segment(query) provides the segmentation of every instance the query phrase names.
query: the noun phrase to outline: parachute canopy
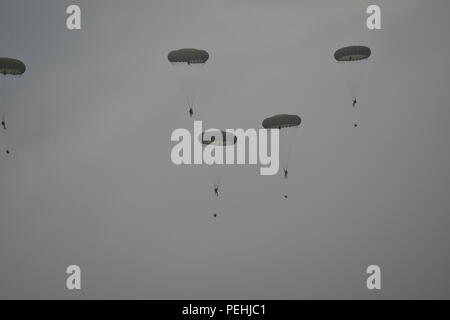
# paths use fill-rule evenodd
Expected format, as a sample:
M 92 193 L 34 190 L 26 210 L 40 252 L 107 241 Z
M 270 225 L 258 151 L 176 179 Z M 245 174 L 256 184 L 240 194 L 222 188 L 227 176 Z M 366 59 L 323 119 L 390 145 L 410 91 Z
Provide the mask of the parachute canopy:
M 168 55 L 168 59 L 170 63 L 177 63 L 198 64 L 202 64 L 207 62 L 209 58 L 209 54 L 208 52 L 204 50 L 194 49 L 190 48 L 192 49 L 178 49 L 180 50 L 171 51 Z
M 8 58 L 3 58 L 0 58 L 0 73 L 4 75 L 21 75 L 25 72 L 26 68 L 25 64 L 21 61 L 16 59 Z
M 371 54 L 371 49 L 367 47 L 363 46 L 350 46 L 339 49 L 335 52 L 334 57 L 338 62 L 342 62 L 357 61 L 364 60 L 369 58 Z
M 225 131 L 215 130 L 211 130 L 209 131 L 203 132 L 201 136 L 201 140 L 202 144 L 206 145 L 227 146 L 236 144 L 237 140 L 237 137 L 233 134 Z
M 281 128 L 298 127 L 301 123 L 301 119 L 300 117 L 296 115 L 280 114 L 281 115 L 276 115 L 272 117 L 265 119 L 262 124 L 265 129 L 274 129 Z

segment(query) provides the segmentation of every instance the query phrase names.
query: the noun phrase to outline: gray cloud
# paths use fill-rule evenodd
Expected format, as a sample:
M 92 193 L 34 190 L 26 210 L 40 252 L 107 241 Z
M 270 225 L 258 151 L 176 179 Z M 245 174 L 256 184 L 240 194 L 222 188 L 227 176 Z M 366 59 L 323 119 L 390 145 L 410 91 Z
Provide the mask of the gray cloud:
M 449 83 L 448 1 L 381 1 L 383 31 L 370 31 L 365 28 L 365 10 L 370 1 L 126 1 L 79 1 L 83 15 L 83 30 L 75 32 L 65 30 L 65 8 L 71 1 L 35 1 L 2 1 L 0 8 L 1 56 L 16 56 L 27 63 L 28 69 L 13 94 L 8 133 L 0 137 L 0 298 L 99 298 L 202 299 L 243 298 L 263 299 L 338 298 L 450 298 L 448 246 L 450 163 L 448 120 Z M 298 113 L 303 120 L 291 157 L 291 179 L 286 183 L 291 197 L 286 202 L 281 197 L 285 182 L 281 177 L 259 177 L 257 167 L 226 167 L 219 207 L 213 202 L 209 175 L 206 167 L 176 167 L 170 163 L 170 134 L 174 128 L 192 128 L 175 75 L 165 58 L 168 50 L 190 46 L 208 49 L 211 54 L 198 98 L 198 114 L 208 125 L 226 128 L 260 126 L 263 119 L 276 113 Z M 362 89 L 359 107 L 355 110 L 349 106 L 341 71 L 331 57 L 337 47 L 354 43 L 371 45 L 373 53 Z M 71 264 L 81 265 L 83 290 L 78 294 L 65 290 L 65 268 Z M 365 268 L 372 263 L 382 267 L 382 292 L 369 292 L 365 286 Z M 13 149 L 11 158 L 3 156 L 4 145 Z M 219 219 L 212 219 L 213 209 L 219 209 Z

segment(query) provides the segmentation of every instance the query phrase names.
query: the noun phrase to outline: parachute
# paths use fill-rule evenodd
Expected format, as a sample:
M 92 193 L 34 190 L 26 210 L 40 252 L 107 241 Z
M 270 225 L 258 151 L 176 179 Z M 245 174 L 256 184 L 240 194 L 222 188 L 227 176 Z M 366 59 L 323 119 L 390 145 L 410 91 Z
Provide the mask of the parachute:
M 284 172 L 284 176 L 287 180 L 288 176 L 289 162 L 293 141 L 299 127 L 302 121 L 300 117 L 296 115 L 281 114 L 270 117 L 264 120 L 262 124 L 263 128 L 268 129 L 279 129 L 280 139 L 280 162 L 282 166 Z M 288 197 L 286 192 L 284 196 L 287 200 Z
M 176 71 L 179 79 L 180 85 L 186 100 L 190 115 L 193 115 L 194 104 L 200 84 L 201 75 L 201 71 L 208 60 L 210 56 L 208 52 L 204 50 L 194 49 L 179 49 L 168 53 L 168 60 Z
M 226 153 L 227 148 L 233 148 L 237 141 L 237 138 L 234 134 L 216 129 L 210 129 L 210 130 L 203 132 L 199 138 L 202 144 L 206 147 L 212 146 L 215 153 L 218 148 L 222 148 L 224 158 Z M 213 184 L 214 192 L 217 199 L 219 197 L 218 190 L 220 186 L 222 176 L 223 176 L 224 165 L 218 164 L 210 164 L 211 172 L 211 176 Z
M 10 78 L 16 78 L 21 76 L 25 72 L 26 68 L 25 64 L 21 61 L 16 59 L 8 58 L 2 57 L 4 58 L 0 58 L 0 74 L 4 76 L 0 79 L 1 81 L 0 88 L 2 89 L 0 95 L 0 109 L 2 121 L 5 121 L 6 113 L 8 105 L 5 98 L 7 94 L 6 89 L 8 83 L 6 81 L 10 80 Z
M 7 112 L 10 106 L 10 96 L 12 91 L 10 87 L 14 84 L 14 81 L 8 81 L 19 77 L 26 72 L 26 65 L 21 61 L 16 59 L 3 57 L 0 60 L 0 106 L 1 128 L 6 131 L 7 130 L 6 119 Z M 6 154 L 10 154 L 10 150 L 6 150 Z
M 360 86 L 364 73 L 366 67 L 366 63 L 371 55 L 371 49 L 365 46 L 348 46 L 338 50 L 334 53 L 334 57 L 337 62 L 342 65 L 346 77 L 345 79 L 347 86 L 349 92 L 353 101 L 353 106 L 356 106 Z
M 345 62 L 358 61 L 368 59 L 371 55 L 371 49 L 367 47 L 363 46 L 348 46 L 350 47 L 345 47 L 340 49 L 335 52 L 334 56 L 337 62 Z
M 211 129 L 202 133 L 199 139 L 202 144 L 206 147 L 212 146 L 214 148 L 214 152 L 216 152 L 217 148 L 223 148 L 223 156 L 225 157 L 227 148 L 234 148 L 237 141 L 237 137 L 234 134 L 216 129 Z M 216 200 L 219 200 L 219 189 L 224 171 L 225 165 L 217 164 L 210 165 L 210 171 L 211 177 L 213 184 L 213 189 Z M 214 211 L 217 212 L 219 209 L 219 203 L 215 200 Z M 217 218 L 217 213 L 214 213 L 213 217 Z
M 203 64 L 207 62 L 209 58 L 209 56 L 208 52 L 204 50 L 192 49 L 179 49 L 181 50 L 171 51 L 168 55 L 168 59 L 170 63 L 177 63 L 198 64 Z
M 294 115 L 280 114 L 282 115 L 278 115 L 265 119 L 263 122 L 263 128 L 268 129 L 277 129 L 294 127 L 298 127 L 301 123 L 301 119 L 298 115 Z

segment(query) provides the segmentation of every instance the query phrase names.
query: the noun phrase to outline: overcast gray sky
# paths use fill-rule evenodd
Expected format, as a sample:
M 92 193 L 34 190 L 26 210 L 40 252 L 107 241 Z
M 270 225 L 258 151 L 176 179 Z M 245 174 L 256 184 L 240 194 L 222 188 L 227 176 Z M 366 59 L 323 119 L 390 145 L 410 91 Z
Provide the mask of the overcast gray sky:
M 449 258 L 450 190 L 449 100 L 450 57 L 450 2 L 445 0 L 341 1 L 195 0 L 110 1 L 2 0 L 0 4 L 0 55 L 22 59 L 28 70 L 12 89 L 7 133 L 0 132 L 0 298 L 288 299 L 321 298 L 450 298 Z M 205 167 L 174 166 L 170 160 L 172 130 L 192 127 L 175 74 L 166 57 L 170 50 L 186 47 L 203 48 L 210 52 L 197 102 L 197 116 L 211 126 L 223 128 L 259 128 L 263 119 L 277 113 L 297 113 L 304 120 L 294 143 L 290 163 L 289 200 L 282 199 L 283 178 L 260 176 L 258 166 L 225 167 L 218 219 L 212 217 L 214 207 L 209 172 Z M 369 45 L 373 51 L 361 89 L 358 108 L 350 107 L 342 72 L 331 56 L 337 48 L 353 44 Z M 65 287 L 67 265 L 78 264 L 82 271 L 82 292 L 69 292 Z M 367 5 L 380 4 L 382 11 L 382 31 L 368 31 L 365 25 Z M 79 3 L 82 11 L 82 31 L 66 30 L 66 6 Z M 366 268 L 375 263 L 382 269 L 382 291 L 366 290 Z M 3 153 L 6 146 L 13 151 L 9 158 Z

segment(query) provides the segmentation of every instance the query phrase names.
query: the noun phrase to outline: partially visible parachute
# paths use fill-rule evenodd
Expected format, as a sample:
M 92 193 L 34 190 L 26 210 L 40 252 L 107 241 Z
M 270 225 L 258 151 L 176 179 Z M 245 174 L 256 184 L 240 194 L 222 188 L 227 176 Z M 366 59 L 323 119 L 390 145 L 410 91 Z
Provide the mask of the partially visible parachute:
M 201 140 L 202 144 L 207 145 L 224 146 L 228 146 L 236 144 L 237 140 L 237 137 L 233 134 L 225 131 L 217 130 L 208 130 L 210 131 L 203 132 L 202 135 Z
M 2 57 L 4 58 L 0 58 L 0 73 L 4 75 L 4 76 L 9 75 L 21 75 L 25 72 L 26 68 L 25 64 L 21 61 L 16 59 L 8 58 Z
M 13 58 L 1 57 L 0 60 L 0 110 L 1 124 L 1 128 L 6 131 L 7 127 L 6 122 L 6 115 L 9 108 L 10 104 L 9 100 L 7 96 L 11 94 L 10 89 L 6 86 L 11 83 L 8 81 L 18 77 L 25 73 L 26 69 L 25 64 L 21 61 Z M 10 154 L 10 150 L 6 150 L 6 154 Z
M 177 72 L 181 88 L 186 100 L 190 115 L 193 115 L 194 104 L 200 84 L 200 75 L 202 67 L 206 64 L 210 57 L 209 53 L 204 50 L 190 48 L 188 49 L 181 49 L 169 52 L 168 56 L 168 60 Z
M 285 178 L 287 179 L 288 177 L 289 161 L 292 148 L 293 141 L 299 127 L 301 123 L 301 119 L 298 115 L 280 114 L 268 118 L 264 120 L 262 124 L 263 128 L 268 129 L 279 129 L 280 140 L 280 162 L 282 166 Z M 287 192 L 283 197 L 288 198 Z
M 362 79 L 364 75 L 365 67 L 367 61 L 372 53 L 370 48 L 365 46 L 347 46 L 349 47 L 344 47 L 338 50 L 334 53 L 334 57 L 337 62 L 342 65 L 344 70 L 345 76 L 345 80 L 350 94 L 353 101 L 353 106 L 355 106 L 357 102 L 359 91 L 360 86 Z

